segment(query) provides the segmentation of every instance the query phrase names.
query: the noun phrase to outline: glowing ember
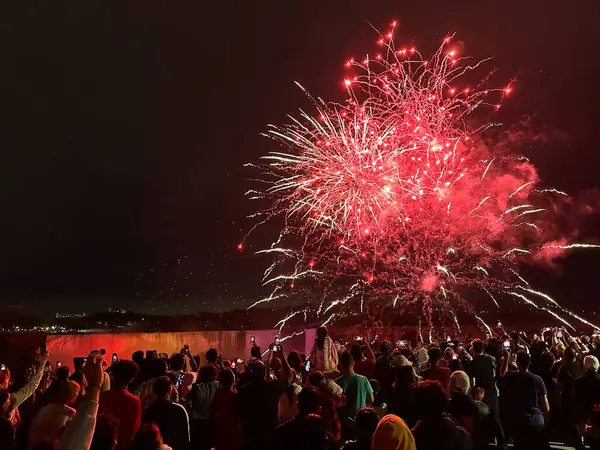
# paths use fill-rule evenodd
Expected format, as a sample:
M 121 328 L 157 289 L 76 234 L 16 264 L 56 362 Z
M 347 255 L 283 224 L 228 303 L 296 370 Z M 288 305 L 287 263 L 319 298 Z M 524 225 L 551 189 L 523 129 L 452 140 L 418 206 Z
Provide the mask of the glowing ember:
M 365 299 L 379 301 L 388 320 L 395 315 L 412 309 L 428 321 L 450 318 L 458 328 L 457 311 L 469 312 L 487 328 L 477 309 L 465 297 L 482 293 L 497 306 L 499 300 L 516 299 L 561 319 L 564 313 L 581 320 L 546 295 L 534 290 L 518 273 L 518 261 L 535 261 L 548 252 L 564 254 L 566 250 L 594 245 L 542 240 L 545 211 L 560 191 L 538 188 L 536 169 L 523 158 L 513 157 L 482 143 L 481 134 L 496 123 L 471 128 L 472 114 L 483 106 L 495 111 L 514 86 L 488 90 L 461 85 L 461 76 L 479 67 L 484 61 L 470 63 L 453 48 L 450 36 L 426 62 L 415 48 L 397 50 L 393 43 L 393 29 L 380 37 L 379 45 L 384 47 L 386 56 L 366 57 L 362 62 L 347 60 L 343 86 L 349 95 L 345 104 L 331 104 L 316 99 L 314 116 L 304 112 L 288 126 L 270 126 L 266 135 L 280 142 L 284 150 L 267 154 L 260 168 L 263 189 L 248 191 L 249 197 L 268 201 L 270 207 L 254 215 L 262 223 L 280 216 L 285 225 L 271 248 L 260 252 L 273 254 L 275 261 L 266 271 L 263 284 L 275 286 L 270 296 L 252 305 L 287 299 L 303 305 L 277 324 L 281 327 L 300 311 L 314 313 L 327 323 L 342 315 L 362 313 Z

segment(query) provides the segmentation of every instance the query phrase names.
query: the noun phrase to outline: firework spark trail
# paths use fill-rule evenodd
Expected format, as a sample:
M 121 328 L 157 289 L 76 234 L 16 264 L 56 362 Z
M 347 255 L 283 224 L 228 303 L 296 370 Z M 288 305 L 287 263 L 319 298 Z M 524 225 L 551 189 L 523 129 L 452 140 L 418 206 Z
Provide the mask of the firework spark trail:
M 268 208 L 254 214 L 260 225 L 269 220 L 281 220 L 284 224 L 277 240 L 267 249 L 256 252 L 273 256 L 273 263 L 265 272 L 263 284 L 273 286 L 271 295 L 254 303 L 251 307 L 273 301 L 286 301 L 293 311 L 276 325 L 281 327 L 303 312 L 305 317 L 316 316 L 313 322 L 327 324 L 343 316 L 362 314 L 371 300 L 377 303 L 379 313 L 389 321 L 409 311 L 423 313 L 431 334 L 432 320 L 451 320 L 459 329 L 458 312 L 463 311 L 473 316 L 492 334 L 479 312 L 483 307 L 462 297 L 480 287 L 499 309 L 500 301 L 511 297 L 566 323 L 561 314 L 567 314 L 586 324 L 590 323 L 559 305 L 554 299 L 530 286 L 518 273 L 519 262 L 533 262 L 547 254 L 554 259 L 571 249 L 600 247 L 594 244 L 570 243 L 558 236 L 554 241 L 540 241 L 554 196 L 567 196 L 563 191 L 539 187 L 535 169 L 527 159 L 483 143 L 482 134 L 497 123 L 470 126 L 477 121 L 473 113 L 486 106 L 496 111 L 513 86 L 500 89 L 485 88 L 483 82 L 473 89 L 460 77 L 480 67 L 486 60 L 474 62 L 458 54 L 450 36 L 427 61 L 415 48 L 396 48 L 393 31 L 380 37 L 379 43 L 384 51 L 360 60 L 351 59 L 345 63 L 348 72 L 342 84 L 348 96 L 344 103 L 329 103 L 311 96 L 305 88 L 296 83 L 312 101 L 315 111 L 312 115 L 303 111 L 286 126 L 269 125 L 266 135 L 280 143 L 283 149 L 264 156 L 262 165 L 248 165 L 261 171 L 258 181 L 263 188 L 248 190 L 248 197 L 268 203 Z M 539 297 L 539 304 L 519 291 Z M 526 215 L 530 222 L 516 220 Z

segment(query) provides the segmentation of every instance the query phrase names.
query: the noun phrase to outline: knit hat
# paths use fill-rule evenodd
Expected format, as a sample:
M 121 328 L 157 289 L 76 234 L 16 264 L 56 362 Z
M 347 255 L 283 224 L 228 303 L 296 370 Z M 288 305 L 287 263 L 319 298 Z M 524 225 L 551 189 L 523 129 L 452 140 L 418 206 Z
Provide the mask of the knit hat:
M 466 394 L 470 391 L 470 380 L 467 374 L 463 371 L 458 370 L 451 374 L 450 379 L 450 385 L 451 391 L 459 392 Z
M 583 364 L 585 369 L 588 370 L 592 370 L 592 369 L 597 372 L 600 364 L 598 360 L 595 356 L 591 355 L 589 355 L 584 358 Z

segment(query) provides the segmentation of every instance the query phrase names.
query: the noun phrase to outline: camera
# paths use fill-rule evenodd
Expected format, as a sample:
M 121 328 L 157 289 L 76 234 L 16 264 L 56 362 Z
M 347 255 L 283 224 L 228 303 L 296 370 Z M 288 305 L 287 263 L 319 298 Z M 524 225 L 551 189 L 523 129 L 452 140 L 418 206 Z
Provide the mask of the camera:
M 503 347 L 505 351 L 510 351 L 511 347 L 510 342 L 509 340 L 505 340 L 503 343 Z
M 118 361 L 118 356 L 116 352 L 112 354 L 112 363 L 114 363 Z

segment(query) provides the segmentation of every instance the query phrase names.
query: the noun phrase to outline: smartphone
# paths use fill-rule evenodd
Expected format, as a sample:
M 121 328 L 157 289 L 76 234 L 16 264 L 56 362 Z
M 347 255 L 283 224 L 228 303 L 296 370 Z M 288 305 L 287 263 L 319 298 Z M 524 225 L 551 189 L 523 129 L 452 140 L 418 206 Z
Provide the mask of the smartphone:
M 254 345 L 255 345 L 256 341 L 256 339 L 254 335 L 252 335 L 250 341 L 251 339 L 251 344 Z
M 112 363 L 114 363 L 118 361 L 118 356 L 116 352 L 112 354 Z
M 244 358 L 237 358 L 235 362 L 238 364 L 243 364 L 244 362 Z
M 511 347 L 510 345 L 510 341 L 509 340 L 505 340 L 503 343 L 503 346 L 504 350 L 509 351 L 510 351 Z
M 191 350 L 189 350 L 189 346 L 188 344 L 184 344 L 184 347 L 183 348 L 186 353 L 187 353 Z
M 281 340 L 279 335 L 276 335 L 274 339 L 274 343 L 276 344 L 280 344 Z
M 4 364 L 0 364 L 0 370 L 2 371 L 6 370 L 6 365 Z
M 361 342 L 363 341 L 363 337 L 361 336 L 357 336 L 355 339 L 356 341 Z
M 396 343 L 397 347 L 408 347 L 408 341 L 406 340 L 398 340 Z
M 176 382 L 176 386 L 179 390 L 181 388 L 183 383 L 184 375 L 183 373 L 182 373 L 178 375 Z
M 310 361 L 307 361 L 305 364 L 305 371 L 308 372 L 310 371 L 311 365 Z
M 236 363 L 234 360 L 231 364 L 231 368 L 234 369 L 236 368 Z
M 557 336 L 558 338 L 562 338 L 563 337 L 563 333 L 562 329 L 558 329 L 557 332 Z
M 277 344 L 271 344 L 269 348 L 271 352 L 279 352 L 281 350 L 281 346 Z
M 47 350 L 46 343 L 42 343 L 39 345 L 40 353 L 40 354 L 44 354 L 46 351 Z
M 452 354 L 452 359 L 454 360 L 458 359 L 458 355 L 455 353 Z
M 50 371 L 50 367 L 51 367 L 49 363 L 46 363 L 44 367 L 44 373 L 48 373 Z
M 56 361 L 56 368 L 60 368 L 62 365 L 61 361 Z

